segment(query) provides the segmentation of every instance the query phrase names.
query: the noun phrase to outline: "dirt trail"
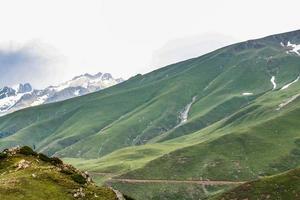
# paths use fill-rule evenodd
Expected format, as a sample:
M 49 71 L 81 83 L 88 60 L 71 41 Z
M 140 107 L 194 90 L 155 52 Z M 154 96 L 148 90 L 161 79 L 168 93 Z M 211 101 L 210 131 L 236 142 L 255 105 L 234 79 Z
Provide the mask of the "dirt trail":
M 99 175 L 104 176 L 104 175 L 112 177 L 106 182 L 112 182 L 133 183 L 156 183 L 177 184 L 184 183 L 189 184 L 208 185 L 214 186 L 215 185 L 236 185 L 246 183 L 243 181 L 233 181 L 213 180 L 177 180 L 157 179 L 123 179 L 113 178 L 113 177 L 118 175 L 111 173 L 110 173 L 88 172 L 92 175 Z
M 191 184 L 208 185 L 212 185 L 210 186 L 219 185 L 236 185 L 245 183 L 246 182 L 236 181 L 219 181 L 201 180 L 149 180 L 131 179 L 111 179 L 107 182 L 114 182 L 133 183 L 170 183 L 175 184 L 182 183 Z

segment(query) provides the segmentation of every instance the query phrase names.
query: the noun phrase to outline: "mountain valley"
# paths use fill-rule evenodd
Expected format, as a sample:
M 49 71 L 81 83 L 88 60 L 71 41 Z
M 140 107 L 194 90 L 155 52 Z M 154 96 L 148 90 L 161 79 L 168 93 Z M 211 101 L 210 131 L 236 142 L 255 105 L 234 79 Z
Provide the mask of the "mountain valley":
M 300 29 L 231 45 L 196 58 L 173 64 L 143 75 L 139 74 L 123 82 L 117 81 L 105 85 L 110 87 L 102 90 L 103 86 L 97 89 L 90 82 L 89 87 L 81 87 L 72 82 L 67 82 L 67 86 L 49 87 L 45 90 L 57 91 L 55 95 L 45 98 L 42 92 L 36 96 L 35 101 L 28 100 L 26 104 L 37 105 L 36 100 L 46 104 L 15 111 L 0 118 L 0 149 L 27 145 L 46 155 L 58 157 L 82 170 L 90 171 L 98 185 L 108 185 L 135 199 L 252 199 L 273 197 L 276 185 L 281 176 L 285 186 L 293 191 L 298 195 L 299 189 L 296 185 L 299 176 L 300 158 L 300 92 L 299 78 L 300 72 Z M 24 91 L 23 100 L 29 91 L 29 86 L 25 84 L 18 91 Z M 251 190 L 258 187 L 268 192 L 255 195 Z M 14 93 L 12 89 L 4 88 L 6 96 Z M 79 97 L 65 100 L 65 96 L 76 96 L 77 92 Z M 96 92 L 88 94 L 87 88 Z M 292 194 L 288 199 L 296 198 Z M 220 182 L 229 184 L 212 184 Z M 15 105 L 22 104 L 19 100 Z

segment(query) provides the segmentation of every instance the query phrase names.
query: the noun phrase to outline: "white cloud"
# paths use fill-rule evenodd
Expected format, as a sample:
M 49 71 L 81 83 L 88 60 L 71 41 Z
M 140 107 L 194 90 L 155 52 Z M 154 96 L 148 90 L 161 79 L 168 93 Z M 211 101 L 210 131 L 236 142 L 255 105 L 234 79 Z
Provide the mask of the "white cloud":
M 270 0 L 244 0 L 162 0 L 76 0 L 28 0 L 24 1 L 14 0 L 0 0 L 0 43 L 11 41 L 24 45 L 33 40 L 37 40 L 48 46 L 55 47 L 65 58 L 61 64 L 53 66 L 56 70 L 56 76 L 47 79 L 48 82 L 68 79 L 85 72 L 94 73 L 99 71 L 110 72 L 115 76 L 121 76 L 127 78 L 137 73 L 144 73 L 164 63 L 173 62 L 174 57 L 168 54 L 170 60 L 161 57 L 162 53 L 157 53 L 157 49 L 161 48 L 163 53 L 166 42 L 172 40 L 177 42 L 177 38 L 188 38 L 192 35 L 202 35 L 208 32 L 220 33 L 240 40 L 244 40 L 292 30 L 300 29 L 300 17 L 298 10 L 300 6 L 299 0 L 287 0 L 283 2 Z M 152 54 L 160 54 L 159 58 L 166 61 L 156 64 L 153 60 Z M 178 50 L 174 54 L 179 59 L 186 58 L 181 56 L 182 51 Z M 201 53 L 203 49 L 196 49 L 192 51 Z M 222 41 L 218 41 L 214 46 L 218 48 L 218 42 L 222 45 Z M 46 79 L 42 77 L 40 81 L 44 83 Z M 175 47 L 183 48 L 183 44 Z M 189 57 L 189 52 L 184 50 L 187 54 Z M 204 51 L 208 50 L 205 46 Z
M 0 86 L 12 86 L 18 83 L 22 83 L 29 82 L 37 87 L 42 87 L 60 80 L 63 77 L 59 77 L 59 67 L 63 62 L 63 58 L 52 49 L 48 46 L 37 41 L 33 41 L 24 45 L 11 42 L 0 45 L 0 71 L 1 77 L 0 82 Z
M 151 66 L 157 68 L 162 67 L 167 65 L 199 56 L 210 52 L 224 46 L 237 42 L 237 40 L 231 37 L 220 34 L 212 33 L 207 33 L 205 34 L 197 35 L 168 41 L 165 45 L 155 51 L 154 52 L 152 58 Z

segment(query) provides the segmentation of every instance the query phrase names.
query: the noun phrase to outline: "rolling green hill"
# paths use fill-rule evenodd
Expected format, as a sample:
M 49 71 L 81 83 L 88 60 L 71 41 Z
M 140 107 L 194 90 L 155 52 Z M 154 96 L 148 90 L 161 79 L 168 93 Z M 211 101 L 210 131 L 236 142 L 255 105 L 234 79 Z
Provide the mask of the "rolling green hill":
M 226 192 L 225 193 L 212 198 L 212 200 L 222 200 L 232 199 L 241 200 L 246 199 L 250 200 L 263 199 L 279 199 L 290 200 L 299 199 L 300 193 L 300 184 L 299 186 L 300 178 L 300 169 L 296 169 L 279 175 L 268 177 L 258 180 L 246 183 Z
M 138 75 L 120 84 L 99 92 L 57 103 L 25 109 L 0 118 L 0 149 L 18 145 L 29 145 L 44 153 L 61 157 L 80 168 L 95 172 L 98 183 L 103 183 L 109 178 L 181 180 L 219 180 L 246 181 L 256 179 L 261 176 L 276 174 L 300 166 L 300 137 L 299 126 L 300 111 L 299 94 L 300 57 L 292 44 L 300 44 L 300 31 L 294 31 L 231 45 L 202 56 L 168 66 L 144 75 Z M 209 195 L 225 188 L 214 188 L 207 193 L 200 187 L 182 186 L 188 190 L 194 190 L 193 195 L 185 199 L 194 199 Z M 132 186 L 121 183 L 114 183 L 114 186 L 138 199 L 143 192 L 137 192 Z M 165 190 L 161 190 L 161 194 L 170 190 L 169 200 L 180 192 L 174 186 L 166 185 Z M 140 190 L 149 192 L 148 199 L 154 198 L 152 194 L 158 189 L 144 184 Z

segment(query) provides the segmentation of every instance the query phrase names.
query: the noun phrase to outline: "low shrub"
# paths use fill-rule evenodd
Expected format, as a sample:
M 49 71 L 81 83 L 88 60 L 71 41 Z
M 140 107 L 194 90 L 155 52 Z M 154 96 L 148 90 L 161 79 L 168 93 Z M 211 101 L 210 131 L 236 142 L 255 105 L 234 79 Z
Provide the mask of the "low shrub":
M 7 153 L 1 152 L 0 153 L 0 160 L 3 159 L 7 158 L 8 157 Z
M 74 171 L 70 169 L 66 168 L 65 168 L 60 171 L 63 173 L 69 175 L 74 174 Z
M 123 195 L 125 199 L 126 200 L 135 200 L 133 198 L 127 195 L 123 194 Z
M 51 158 L 46 155 L 42 153 L 39 153 L 38 155 L 39 159 L 41 159 L 43 161 L 47 162 L 51 162 Z
M 51 159 L 51 163 L 55 165 L 59 165 L 63 164 L 63 161 L 57 157 L 51 157 L 53 158 L 49 158 Z
M 25 155 L 31 155 L 35 156 L 38 154 L 36 152 L 32 150 L 33 149 L 28 146 L 24 146 L 20 148 L 19 153 Z
M 78 174 L 73 174 L 71 177 L 74 181 L 80 184 L 85 184 L 87 181 L 86 180 L 82 175 Z

